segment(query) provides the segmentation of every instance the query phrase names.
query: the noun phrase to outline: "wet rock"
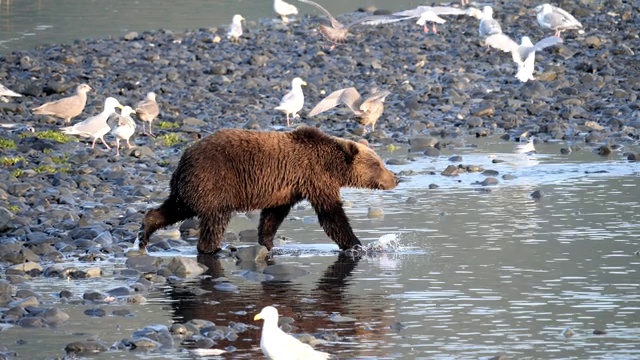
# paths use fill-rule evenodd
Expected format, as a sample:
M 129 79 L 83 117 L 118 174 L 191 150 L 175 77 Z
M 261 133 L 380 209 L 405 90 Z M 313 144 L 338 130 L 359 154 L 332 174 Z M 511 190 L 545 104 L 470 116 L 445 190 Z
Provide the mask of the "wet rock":
M 58 326 L 69 320 L 70 316 L 68 314 L 57 308 L 47 308 L 41 316 L 46 324 L 53 327 Z
M 127 268 L 137 270 L 141 272 L 155 272 L 160 266 L 163 262 L 163 259 L 153 256 L 144 255 L 146 256 L 134 256 L 128 258 L 125 264 Z
M 572 151 L 571 147 L 563 147 L 565 148 L 561 148 L 560 151 L 561 154 L 566 155 L 570 154 Z
M 65 347 L 65 352 L 68 354 L 84 355 L 88 355 L 103 352 L 108 351 L 109 347 L 102 342 L 98 341 L 77 341 L 67 344 Z
M 545 196 L 545 193 L 541 190 L 535 190 L 530 194 L 531 198 L 536 199 L 540 199 Z
M 47 327 L 47 324 L 45 320 L 39 317 L 22 317 L 17 323 L 18 326 L 25 328 L 42 328 Z
M 238 248 L 234 255 L 238 260 L 240 264 L 247 263 L 253 263 L 265 260 L 269 253 L 265 246 L 259 245 L 252 245 L 254 246 L 240 247 Z
M 441 174 L 441 175 L 446 176 L 456 176 L 460 173 L 460 169 L 456 166 L 454 165 L 450 165 L 446 167 L 446 168 Z
M 268 266 L 264 269 L 264 273 L 273 276 L 275 281 L 288 281 L 309 274 L 308 271 L 296 266 L 283 264 L 277 264 Z
M 499 172 L 495 170 L 486 170 L 482 172 L 482 175 L 487 176 L 492 176 L 494 177 L 499 175 Z
M 636 153 L 628 153 L 627 156 L 627 160 L 632 161 L 640 161 L 640 155 Z
M 421 136 L 416 136 L 409 139 L 410 151 L 413 152 L 423 152 L 429 148 L 433 148 L 438 142 L 437 138 L 426 136 L 419 135 Z
M 0 306 L 2 306 L 10 302 L 12 298 L 13 285 L 12 285 L 7 281 L 3 279 L 0 279 Z
M 167 267 L 173 274 L 183 278 L 190 277 L 195 277 L 200 275 L 206 271 L 207 267 L 199 263 L 195 259 L 178 256 L 173 258 L 172 258 Z
M 428 189 L 438 189 L 440 186 L 436 184 L 432 184 L 434 183 L 428 185 Z
M 598 153 L 601 156 L 608 156 L 612 153 L 612 149 L 610 145 L 604 145 L 600 147 L 599 146 Z
M 437 149 L 433 147 L 429 147 L 424 151 L 424 155 L 431 157 L 436 157 L 440 156 L 440 151 Z
M 593 332 L 594 335 L 603 335 L 607 334 L 607 331 L 603 329 L 594 329 Z
M 476 184 L 483 186 L 493 186 L 498 185 L 499 181 L 496 178 L 492 177 L 487 177 L 486 179 L 481 182 L 477 182 Z
M 88 309 L 84 310 L 84 314 L 90 317 L 102 317 L 106 316 L 106 312 L 104 309 L 100 308 L 91 308 L 93 309 Z
M 384 218 L 384 211 L 380 208 L 374 207 L 370 207 L 368 208 L 367 217 L 370 219 L 379 219 Z
M 448 159 L 449 161 L 454 162 L 462 162 L 462 156 L 456 155 L 457 156 L 453 156 Z
M 238 290 L 238 286 L 229 282 L 219 282 L 214 285 L 214 289 L 224 292 L 237 292 Z

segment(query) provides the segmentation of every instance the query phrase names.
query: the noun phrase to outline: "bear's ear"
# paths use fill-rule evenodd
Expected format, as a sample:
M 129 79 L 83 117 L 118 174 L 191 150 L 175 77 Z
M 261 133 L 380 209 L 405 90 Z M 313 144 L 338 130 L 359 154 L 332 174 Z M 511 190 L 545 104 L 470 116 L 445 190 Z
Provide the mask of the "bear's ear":
M 345 141 L 344 146 L 345 151 L 351 158 L 355 158 L 355 157 L 360 151 L 359 145 L 360 147 L 360 145 L 352 141 Z

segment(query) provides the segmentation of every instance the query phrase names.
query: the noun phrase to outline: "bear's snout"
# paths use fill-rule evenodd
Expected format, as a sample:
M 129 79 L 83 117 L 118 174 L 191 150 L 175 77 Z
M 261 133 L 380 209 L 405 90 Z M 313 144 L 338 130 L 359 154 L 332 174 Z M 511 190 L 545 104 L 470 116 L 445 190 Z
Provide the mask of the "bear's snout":
M 396 188 L 399 182 L 399 178 L 392 172 L 387 170 L 384 175 L 381 179 L 379 183 L 380 187 L 380 189 L 385 190 L 390 190 Z

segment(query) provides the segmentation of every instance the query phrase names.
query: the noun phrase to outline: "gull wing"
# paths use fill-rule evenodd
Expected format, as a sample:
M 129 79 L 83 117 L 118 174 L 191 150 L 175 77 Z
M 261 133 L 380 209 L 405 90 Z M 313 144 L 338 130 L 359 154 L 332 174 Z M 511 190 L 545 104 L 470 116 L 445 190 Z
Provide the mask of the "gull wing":
M 486 37 L 486 44 L 494 48 L 501 50 L 505 52 L 511 52 L 514 62 L 519 63 L 523 61 L 519 58 L 521 55 L 519 52 L 519 45 L 513 40 L 505 34 L 496 34 Z
M 367 20 L 362 22 L 363 25 L 379 25 L 398 22 L 414 18 L 415 17 L 407 16 L 382 15 L 377 15 L 379 16 L 372 16 Z
M 333 28 L 341 28 L 342 24 L 335 19 L 330 12 L 316 2 L 309 0 L 298 0 L 301 2 L 309 4 L 313 6 L 314 6 L 325 14 L 329 19 Z
M 558 7 L 552 6 L 553 11 L 545 16 L 545 20 L 550 26 L 552 28 L 558 27 L 575 26 L 582 29 L 582 24 L 573 16 L 565 10 Z
M 386 91 L 378 91 L 374 93 L 373 93 L 364 101 L 362 103 L 359 108 L 362 112 L 366 112 L 370 110 L 371 107 L 376 105 L 376 103 L 383 101 L 387 96 L 391 94 L 391 93 L 392 92 L 384 90 Z
M 322 100 L 309 112 L 308 116 L 310 117 L 331 109 L 342 103 L 348 106 L 352 111 L 356 112 L 359 106 L 358 102 L 362 100 L 361 96 L 357 90 L 353 87 L 349 87 L 351 88 L 347 88 L 334 91 Z
M 542 49 L 559 44 L 563 43 L 563 41 L 561 38 L 553 36 L 549 36 L 537 42 L 534 46 L 534 51 L 542 50 Z

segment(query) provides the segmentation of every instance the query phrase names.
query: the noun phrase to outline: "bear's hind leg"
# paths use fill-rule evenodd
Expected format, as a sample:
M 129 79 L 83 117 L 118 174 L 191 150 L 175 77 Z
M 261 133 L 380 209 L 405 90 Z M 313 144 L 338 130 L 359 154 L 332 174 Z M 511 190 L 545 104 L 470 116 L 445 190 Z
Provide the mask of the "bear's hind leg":
M 262 209 L 261 213 L 258 231 L 259 244 L 265 246 L 270 251 L 273 247 L 273 239 L 279 227 L 288 214 L 293 204 L 287 204 L 285 205 Z
M 170 196 L 159 208 L 153 209 L 148 211 L 144 218 L 141 230 L 142 236 L 140 236 L 139 249 L 144 250 L 148 244 L 150 236 L 158 229 L 163 228 L 192 217 L 195 215 L 185 204 L 179 201 L 174 196 Z
M 223 235 L 232 213 L 229 211 L 222 211 L 218 210 L 206 215 L 200 215 L 200 229 L 199 240 L 197 245 L 198 253 L 203 254 L 213 254 L 219 251 Z
M 338 245 L 341 250 L 345 250 L 350 249 L 357 245 L 361 245 L 361 243 L 355 235 L 349 223 L 348 218 L 345 213 L 341 202 L 337 202 L 329 205 L 312 204 L 317 214 L 320 224 L 323 228 L 326 234 Z

